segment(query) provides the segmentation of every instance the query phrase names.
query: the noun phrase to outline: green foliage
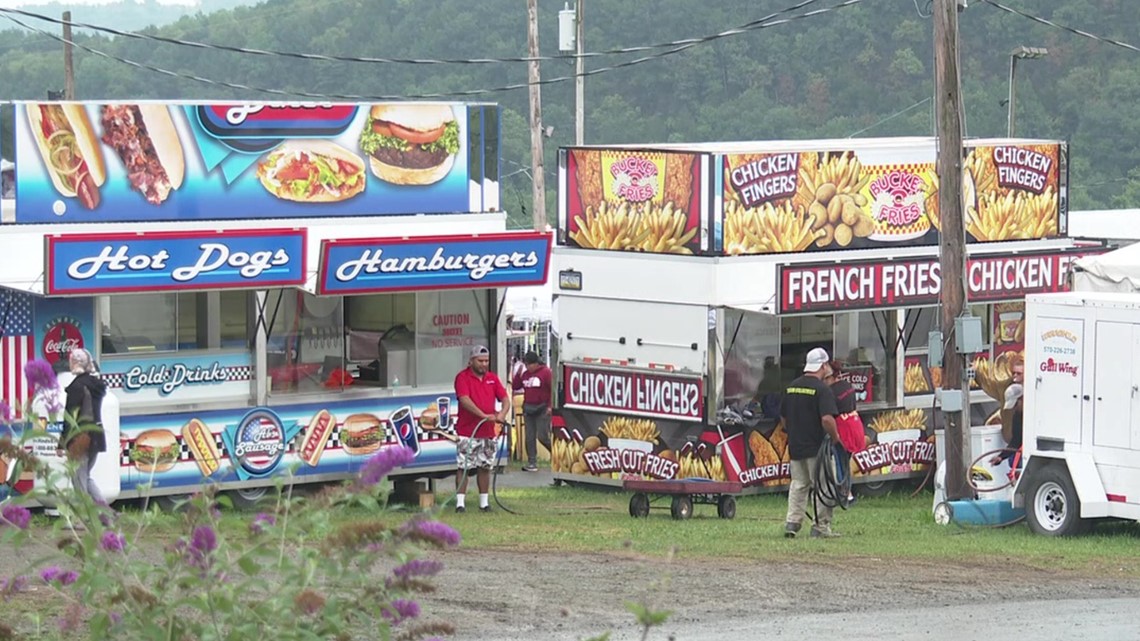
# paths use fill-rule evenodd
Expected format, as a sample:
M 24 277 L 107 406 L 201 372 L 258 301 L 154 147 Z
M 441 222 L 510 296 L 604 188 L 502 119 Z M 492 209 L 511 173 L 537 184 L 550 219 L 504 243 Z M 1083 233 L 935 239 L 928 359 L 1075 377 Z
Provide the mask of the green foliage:
M 591 143 L 645 143 L 845 137 L 865 129 L 861 136 L 931 135 L 933 119 L 930 103 L 887 119 L 933 95 L 932 23 L 919 16 L 910 0 L 868 0 L 858 5 L 701 44 L 656 60 L 586 77 L 586 142 Z M 1140 130 L 1140 70 L 1135 53 L 1044 26 L 979 3 L 960 14 L 962 78 L 967 134 L 973 137 L 1005 136 L 1010 50 L 1019 45 L 1048 47 L 1046 59 L 1022 61 L 1017 70 L 1017 135 L 1070 140 L 1073 208 L 1139 207 L 1140 147 L 1130 142 Z M 304 0 L 272 0 L 262 4 L 216 10 L 209 4 L 155 31 L 163 36 L 251 47 L 347 55 L 410 58 L 512 57 L 526 55 L 525 10 L 508 0 L 411 2 L 407 0 L 341 0 L 335 10 Z M 409 96 L 501 87 L 526 83 L 526 63 L 424 66 L 310 61 L 229 53 L 82 34 L 79 42 L 116 56 L 223 81 L 283 90 L 370 96 Z M 698 6 L 686 0 L 647 3 L 594 0 L 586 7 L 585 47 L 592 52 L 712 34 L 755 20 L 793 4 L 789 1 L 726 0 Z M 77 50 L 78 97 L 85 99 L 277 99 L 281 97 L 162 76 Z M 40 35 L 9 31 L 0 65 L 0 84 L 16 99 L 40 98 L 63 85 L 58 44 Z M 1012 3 L 1036 14 L 1112 38 L 1135 42 L 1140 3 L 1082 1 L 1061 3 Z M 544 144 L 549 219 L 553 219 L 557 148 L 574 143 L 574 83 L 570 80 L 542 86 L 543 124 L 555 128 Z M 527 91 L 517 89 L 471 97 L 503 104 L 503 175 L 530 168 Z M 521 171 L 503 180 L 503 200 L 514 226 L 530 226 L 531 178 Z M 541 5 L 539 39 L 543 55 L 557 55 L 557 4 Z M 121 26 L 118 9 L 76 7 L 76 20 Z M 543 79 L 573 78 L 573 61 L 567 58 L 542 63 Z M 643 52 L 586 59 L 587 71 L 607 67 L 650 54 Z

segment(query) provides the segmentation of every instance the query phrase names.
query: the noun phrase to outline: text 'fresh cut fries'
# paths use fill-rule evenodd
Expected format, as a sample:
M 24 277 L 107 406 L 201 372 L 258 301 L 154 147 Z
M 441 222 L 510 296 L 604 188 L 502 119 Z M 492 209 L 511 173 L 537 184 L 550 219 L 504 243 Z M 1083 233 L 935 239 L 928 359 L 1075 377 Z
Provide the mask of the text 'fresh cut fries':
M 698 230 L 695 226 L 687 231 L 688 215 L 669 201 L 662 207 L 648 201 L 638 204 L 623 202 L 616 204 L 603 202 L 596 208 L 587 206 L 585 216 L 574 216 L 577 231 L 570 232 L 571 239 L 583 248 L 637 251 L 659 253 L 690 254 L 694 253 L 685 246 L 693 240 Z

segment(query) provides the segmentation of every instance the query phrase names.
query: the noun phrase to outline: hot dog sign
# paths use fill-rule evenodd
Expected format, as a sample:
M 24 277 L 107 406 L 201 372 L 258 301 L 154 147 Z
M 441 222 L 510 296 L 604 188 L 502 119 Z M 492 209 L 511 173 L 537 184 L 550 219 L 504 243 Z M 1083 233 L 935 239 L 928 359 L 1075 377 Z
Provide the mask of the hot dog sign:
M 305 230 L 291 230 L 224 230 L 220 231 L 55 235 L 47 237 L 46 293 L 50 295 L 98 294 L 140 291 L 259 288 L 273 286 L 299 286 L 305 283 Z
M 482 118 L 469 118 L 486 107 L 452 103 L 319 104 L 315 103 L 52 103 L 18 103 L 16 122 L 16 223 L 152 222 L 156 221 L 448 213 L 491 210 L 498 206 L 498 187 L 479 180 L 469 181 L 468 143 L 478 150 L 475 166 L 480 166 L 485 145 L 497 146 L 497 140 L 482 141 Z

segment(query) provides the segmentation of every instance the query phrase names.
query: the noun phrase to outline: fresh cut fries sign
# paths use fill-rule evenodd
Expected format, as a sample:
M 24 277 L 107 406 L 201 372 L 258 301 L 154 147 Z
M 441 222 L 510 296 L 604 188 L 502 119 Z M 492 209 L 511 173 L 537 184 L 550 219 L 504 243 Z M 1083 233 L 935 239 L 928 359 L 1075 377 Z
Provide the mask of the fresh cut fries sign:
M 497 186 L 484 187 L 482 166 L 498 164 L 496 156 L 484 158 L 483 148 L 497 148 L 497 141 L 483 141 L 481 131 L 469 131 L 470 111 L 483 108 L 453 103 L 324 104 L 278 103 L 226 103 L 194 104 L 141 102 L 137 103 L 21 103 L 16 106 L 16 223 L 82 223 L 249 219 L 477 212 L 498 206 Z

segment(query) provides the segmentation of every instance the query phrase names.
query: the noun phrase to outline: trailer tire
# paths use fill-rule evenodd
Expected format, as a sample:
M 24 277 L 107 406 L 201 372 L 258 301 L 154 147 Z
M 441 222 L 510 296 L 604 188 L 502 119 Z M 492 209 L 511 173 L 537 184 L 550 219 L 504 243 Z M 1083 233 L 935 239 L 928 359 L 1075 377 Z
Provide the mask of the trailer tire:
M 257 509 L 264 506 L 264 501 L 271 493 L 274 488 L 267 486 L 244 488 L 231 490 L 227 493 L 235 509 L 241 511 L 249 511 Z
M 632 517 L 637 518 L 644 518 L 649 515 L 650 507 L 650 502 L 648 496 L 644 493 L 639 492 L 632 495 L 629 505 L 629 512 Z
M 736 502 L 734 497 L 727 495 L 721 495 L 718 500 L 718 517 L 725 519 L 734 519 L 736 512 Z
M 671 507 L 671 513 L 674 519 L 683 520 L 690 518 L 693 511 L 693 505 L 691 497 L 685 495 L 673 496 Z
M 1079 535 L 1087 531 L 1090 525 L 1089 521 L 1080 517 L 1080 500 L 1067 471 L 1062 466 L 1053 464 L 1037 469 L 1028 481 L 1025 497 L 1026 519 L 1031 530 L 1037 534 L 1054 537 Z
M 894 481 L 873 481 L 858 483 L 853 485 L 854 490 L 860 497 L 878 497 L 888 495 L 892 490 L 894 485 Z

